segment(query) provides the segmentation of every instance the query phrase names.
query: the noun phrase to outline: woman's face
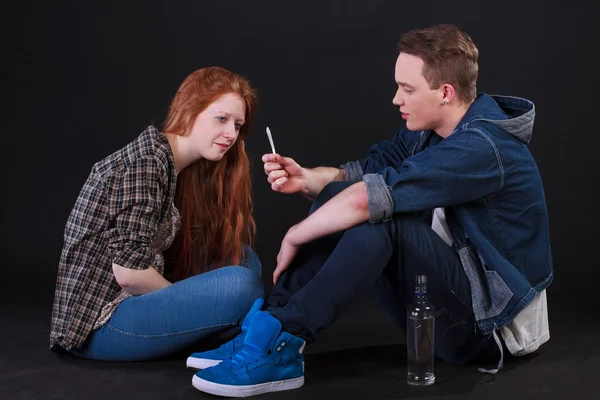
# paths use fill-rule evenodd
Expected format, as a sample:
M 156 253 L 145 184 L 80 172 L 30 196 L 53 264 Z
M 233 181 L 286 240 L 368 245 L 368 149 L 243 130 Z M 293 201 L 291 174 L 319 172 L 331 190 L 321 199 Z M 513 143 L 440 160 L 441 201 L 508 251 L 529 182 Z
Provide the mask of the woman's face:
M 241 128 L 245 122 L 245 103 L 239 95 L 232 93 L 228 93 L 219 97 L 197 116 L 190 133 L 193 145 L 197 150 L 201 157 L 213 161 L 219 161 L 224 155 L 233 145 L 237 139 Z

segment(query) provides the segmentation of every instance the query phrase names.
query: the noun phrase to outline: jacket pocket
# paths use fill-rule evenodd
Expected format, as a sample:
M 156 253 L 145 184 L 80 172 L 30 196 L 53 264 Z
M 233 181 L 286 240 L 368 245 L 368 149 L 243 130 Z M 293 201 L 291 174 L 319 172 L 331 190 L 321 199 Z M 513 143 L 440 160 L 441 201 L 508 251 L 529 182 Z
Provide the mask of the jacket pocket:
M 500 314 L 512 297 L 513 294 L 506 284 L 496 271 L 484 268 L 476 249 L 471 244 L 458 250 L 462 265 L 470 284 L 473 309 L 477 321 L 494 317 Z

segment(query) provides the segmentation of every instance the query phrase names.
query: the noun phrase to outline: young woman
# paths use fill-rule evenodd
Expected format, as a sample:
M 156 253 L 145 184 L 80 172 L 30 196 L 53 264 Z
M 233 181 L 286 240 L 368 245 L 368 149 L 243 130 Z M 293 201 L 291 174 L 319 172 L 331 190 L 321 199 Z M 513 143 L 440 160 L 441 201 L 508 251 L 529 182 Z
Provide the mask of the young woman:
M 260 262 L 251 247 L 255 232 L 252 207 L 249 165 L 243 142 L 249 131 L 257 100 L 248 80 L 218 66 L 195 71 L 185 79 L 174 98 L 162 131 L 151 125 L 128 145 L 94 165 L 67 222 L 64 245 L 60 259 L 52 318 L 50 345 L 54 352 L 67 351 L 79 357 L 106 360 L 145 360 L 157 358 L 182 349 L 207 337 L 234 331 L 254 302 L 264 295 Z

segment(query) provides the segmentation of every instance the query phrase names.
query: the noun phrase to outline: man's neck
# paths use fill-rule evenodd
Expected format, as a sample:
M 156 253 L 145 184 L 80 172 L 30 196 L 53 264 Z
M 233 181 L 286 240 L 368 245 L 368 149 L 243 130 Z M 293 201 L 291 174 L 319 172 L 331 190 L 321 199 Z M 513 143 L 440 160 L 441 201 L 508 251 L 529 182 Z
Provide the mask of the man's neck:
M 437 134 L 443 138 L 445 138 L 451 135 L 461 121 L 473 102 L 473 101 L 467 103 L 462 103 L 456 106 L 452 106 L 448 105 L 449 109 L 447 110 L 447 114 L 441 122 L 440 126 L 434 130 Z

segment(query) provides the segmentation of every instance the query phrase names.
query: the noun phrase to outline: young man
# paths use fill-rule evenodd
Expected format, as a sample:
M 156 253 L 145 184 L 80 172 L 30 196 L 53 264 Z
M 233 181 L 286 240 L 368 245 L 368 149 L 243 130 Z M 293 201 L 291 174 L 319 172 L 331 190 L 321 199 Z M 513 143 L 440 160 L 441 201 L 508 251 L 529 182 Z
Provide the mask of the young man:
M 199 371 L 192 380 L 196 389 L 223 396 L 244 396 L 299 387 L 304 383 L 303 345 L 316 341 L 318 331 L 330 325 L 362 291 L 373 287 L 385 310 L 405 327 L 406 318 L 405 306 L 412 301 L 415 274 L 428 275 L 428 299 L 436 307 L 435 356 L 453 363 L 498 361 L 502 365 L 500 336 L 512 354 L 528 354 L 549 339 L 545 290 L 553 278 L 546 205 L 540 175 L 526 144 L 531 138 L 535 107 L 529 100 L 476 93 L 478 50 L 468 35 L 448 24 L 408 32 L 401 37 L 395 71 L 398 88 L 394 101 L 407 125 L 392 138 L 371 148 L 365 158 L 334 168 L 304 169 L 291 159 L 277 155 L 263 155 L 264 166 L 273 190 L 284 193 L 301 193 L 314 201 L 309 217 L 291 228 L 283 239 L 274 274 L 275 287 L 262 308 L 259 303 L 246 317 L 242 334 L 216 351 L 192 354 L 191 360 L 210 360 L 215 366 Z

